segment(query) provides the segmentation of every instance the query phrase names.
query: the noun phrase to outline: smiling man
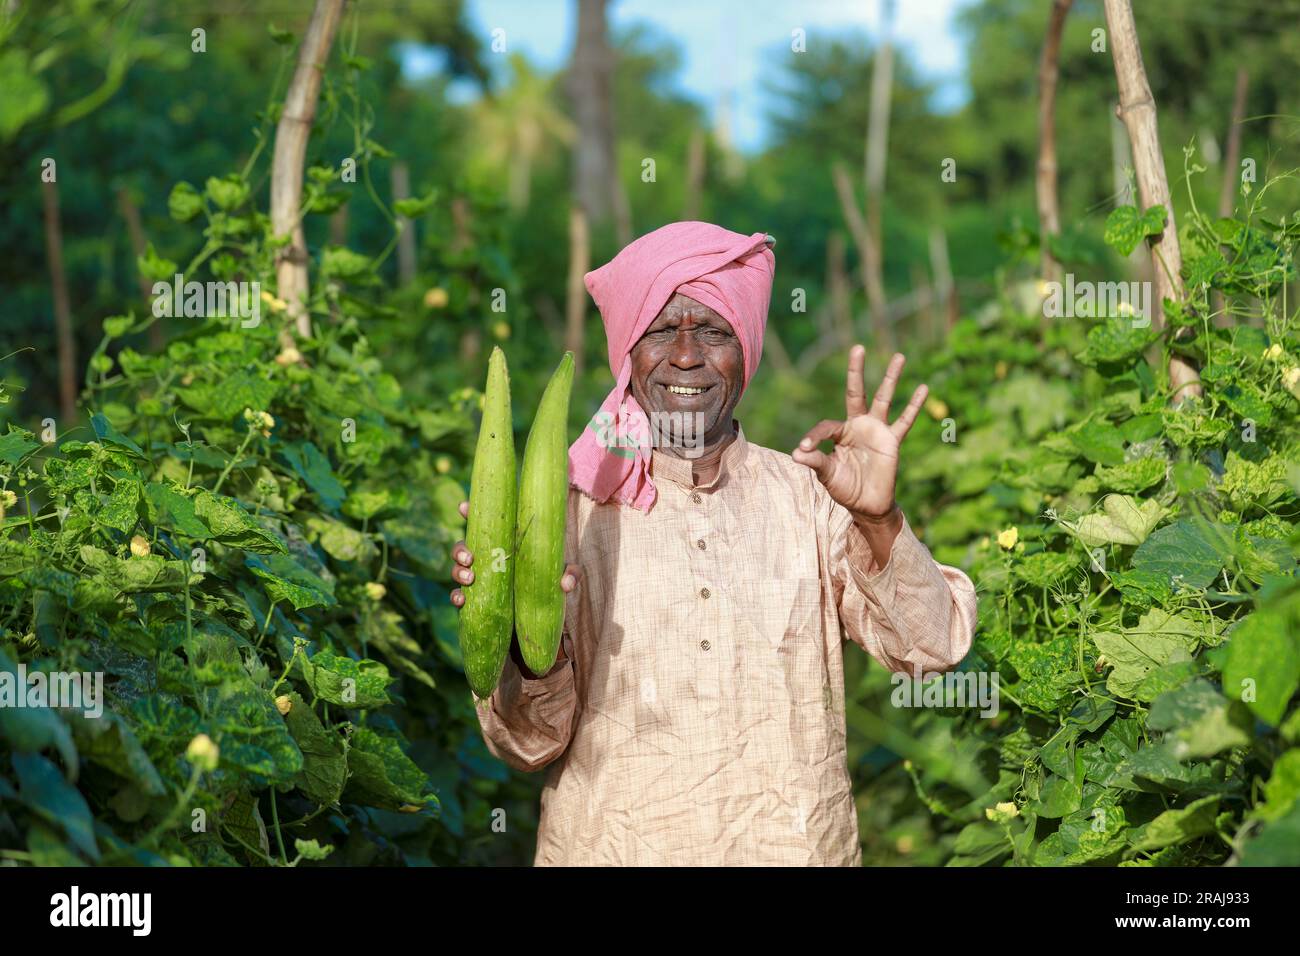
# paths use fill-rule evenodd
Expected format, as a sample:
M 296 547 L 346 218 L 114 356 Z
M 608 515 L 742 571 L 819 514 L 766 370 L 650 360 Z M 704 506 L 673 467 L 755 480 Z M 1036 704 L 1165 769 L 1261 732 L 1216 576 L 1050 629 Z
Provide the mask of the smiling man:
M 546 769 L 535 863 L 544 865 L 858 865 L 862 857 L 846 757 L 843 643 L 851 640 L 890 670 L 929 675 L 954 668 L 970 647 L 977 609 L 973 587 L 962 572 L 936 564 L 894 502 L 899 450 L 927 394 L 922 385 L 892 424 L 887 420 L 904 357 L 895 355 L 869 407 L 863 385 L 864 348 L 849 351 L 844 419 L 814 424 L 791 456 L 748 442 L 732 414 L 759 363 L 775 264 L 769 236 L 738 234 L 708 223 L 672 223 L 635 241 L 585 280 L 605 323 L 615 387 L 571 450 L 565 575 L 566 617 L 559 658 L 544 676 L 526 671 L 515 643 L 497 691 L 475 705 L 489 750 L 525 772 Z M 474 559 L 461 541 L 454 549 L 456 581 L 472 587 Z

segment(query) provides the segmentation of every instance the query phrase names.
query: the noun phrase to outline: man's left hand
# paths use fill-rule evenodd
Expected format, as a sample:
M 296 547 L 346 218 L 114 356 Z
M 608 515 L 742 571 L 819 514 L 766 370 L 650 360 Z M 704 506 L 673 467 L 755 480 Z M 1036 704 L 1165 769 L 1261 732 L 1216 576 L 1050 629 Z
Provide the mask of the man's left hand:
M 809 430 L 792 454 L 794 460 L 813 469 L 833 499 L 848 510 L 858 525 L 866 530 L 873 526 L 892 525 L 895 531 L 902 521 L 894 501 L 900 446 L 913 424 L 928 394 L 928 387 L 923 384 L 916 389 L 907 406 L 891 425 L 888 416 L 894 394 L 905 360 L 901 353 L 894 354 L 868 410 L 865 398 L 865 347 L 856 344 L 850 351 L 845 397 L 846 417 L 844 421 L 824 420 Z M 834 449 L 827 455 L 817 447 L 826 439 L 835 442 Z

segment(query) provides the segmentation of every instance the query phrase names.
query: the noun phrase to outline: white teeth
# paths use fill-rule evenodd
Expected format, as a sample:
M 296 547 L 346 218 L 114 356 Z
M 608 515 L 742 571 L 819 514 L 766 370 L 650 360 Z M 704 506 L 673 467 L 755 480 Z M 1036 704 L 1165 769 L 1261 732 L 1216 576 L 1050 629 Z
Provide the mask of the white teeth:
M 704 392 L 705 388 L 694 388 L 671 385 L 667 389 L 674 394 L 691 395 L 700 394 Z

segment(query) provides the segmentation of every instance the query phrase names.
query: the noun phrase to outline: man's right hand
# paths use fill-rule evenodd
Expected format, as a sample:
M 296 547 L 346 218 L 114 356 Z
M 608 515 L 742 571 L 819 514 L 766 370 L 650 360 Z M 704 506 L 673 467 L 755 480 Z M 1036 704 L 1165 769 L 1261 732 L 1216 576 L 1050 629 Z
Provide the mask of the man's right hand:
M 474 581 L 474 574 L 472 569 L 473 555 L 466 545 L 465 540 L 460 540 L 454 545 L 452 551 L 453 568 L 452 573 L 453 580 L 461 585 L 470 586 Z M 571 564 L 566 566 L 559 583 L 561 590 L 567 594 L 573 591 L 577 585 L 579 570 L 577 565 Z M 525 667 L 519 652 L 517 639 L 512 634 L 511 655 L 526 678 L 535 679 L 541 675 L 535 675 Z M 465 593 L 459 588 L 454 588 L 450 595 L 453 606 L 459 609 L 465 605 Z M 469 501 L 460 503 L 459 509 L 461 516 L 468 519 Z

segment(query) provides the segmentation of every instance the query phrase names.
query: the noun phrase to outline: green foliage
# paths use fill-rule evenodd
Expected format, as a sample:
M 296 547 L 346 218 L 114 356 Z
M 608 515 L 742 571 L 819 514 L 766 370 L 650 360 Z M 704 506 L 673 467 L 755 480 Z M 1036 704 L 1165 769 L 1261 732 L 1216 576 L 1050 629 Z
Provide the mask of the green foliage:
M 1259 303 L 1253 323 L 1223 327 L 1193 318 L 1189 336 L 1173 344 L 1177 326 L 1127 341 L 1124 319 L 1049 328 L 1044 349 L 1028 358 L 1011 350 L 1005 332 L 1024 320 L 1011 309 L 958 323 L 946 348 L 929 360 L 926 379 L 959 424 L 955 443 L 942 442 L 937 422 L 921 419 L 913 433 L 913 463 L 902 489 L 908 513 L 939 559 L 967 567 L 980 592 L 979 633 L 964 669 L 998 673 L 1003 709 L 994 719 L 935 711 L 910 718 L 908 745 L 887 744 L 911 760 L 907 769 L 922 804 L 939 813 L 928 836 L 949 865 L 1078 865 L 1294 864 L 1300 860 L 1296 815 L 1300 671 L 1300 400 L 1283 383 L 1300 341 L 1296 311 L 1283 311 L 1284 267 L 1262 270 L 1240 254 L 1186 267 L 1192 309 L 1205 314 L 1213 291 L 1251 296 Z M 1186 246 L 1213 246 L 1229 235 L 1241 250 L 1268 236 L 1270 261 L 1290 262 L 1296 239 L 1258 217 L 1209 223 L 1192 210 Z M 1036 382 L 1054 404 L 1057 389 L 1078 419 L 1043 428 L 997 399 L 1010 382 Z M 1162 227 L 1164 210 L 1119 209 L 1107 224 L 1107 240 L 1125 251 Z M 1202 396 L 1171 406 L 1163 358 L 1175 347 L 1205 370 Z M 956 775 L 949 750 L 955 745 L 980 769 L 973 777 Z M 895 774 L 882 773 L 867 785 L 868 795 L 893 793 Z M 884 736 L 850 708 L 850 727 L 879 740 Z M 1163 360 L 1149 365 L 1146 346 L 1159 341 Z M 992 443 L 984 430 L 997 422 L 1007 440 Z

